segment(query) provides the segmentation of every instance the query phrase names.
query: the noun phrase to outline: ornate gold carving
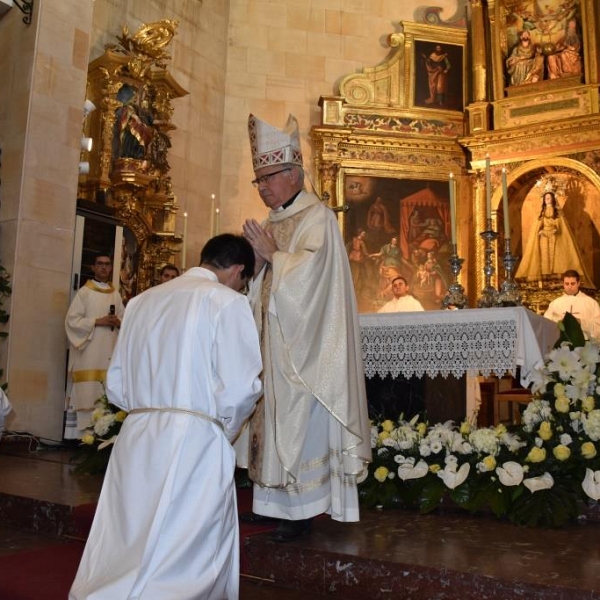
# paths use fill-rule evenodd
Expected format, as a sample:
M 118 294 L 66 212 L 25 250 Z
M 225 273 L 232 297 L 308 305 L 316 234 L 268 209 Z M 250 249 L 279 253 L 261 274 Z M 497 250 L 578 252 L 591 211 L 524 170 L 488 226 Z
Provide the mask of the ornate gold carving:
M 178 207 L 172 191 L 168 155 L 171 144 L 170 132 L 176 128 L 171 121 L 174 109 L 171 101 L 187 93 L 165 68 L 170 58 L 169 47 L 177 28 L 177 21 L 165 19 L 154 23 L 142 25 L 132 36 L 125 25 L 117 44 L 107 44 L 104 54 L 91 63 L 88 72 L 88 96 L 99 109 L 87 118 L 86 133 L 96 141 L 90 157 L 90 174 L 80 179 L 78 197 L 92 202 L 100 198 L 114 208 L 116 217 L 134 234 L 138 253 L 137 292 L 142 291 L 153 283 L 158 267 L 166 262 L 171 262 L 181 243 L 181 236 L 174 234 L 175 218 Z

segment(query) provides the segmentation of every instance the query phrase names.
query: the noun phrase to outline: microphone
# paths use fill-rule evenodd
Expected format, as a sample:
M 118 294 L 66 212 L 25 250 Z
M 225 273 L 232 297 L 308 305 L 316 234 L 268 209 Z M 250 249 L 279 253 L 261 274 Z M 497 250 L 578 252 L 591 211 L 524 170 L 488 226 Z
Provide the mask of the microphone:
M 115 305 L 113 304 L 111 304 L 109 308 L 109 315 L 113 316 L 114 314 L 115 316 Z M 114 331 L 114 327 L 112 325 L 111 327 L 111 331 Z

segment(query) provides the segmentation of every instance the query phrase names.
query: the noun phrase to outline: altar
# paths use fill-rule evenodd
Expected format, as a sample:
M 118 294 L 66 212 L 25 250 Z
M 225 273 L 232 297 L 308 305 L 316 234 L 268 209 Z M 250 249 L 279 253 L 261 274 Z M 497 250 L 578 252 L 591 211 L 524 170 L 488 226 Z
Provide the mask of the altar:
M 522 306 L 482 309 L 448 310 L 359 315 L 362 354 L 367 380 L 378 376 L 383 379 L 389 376 L 393 379 L 429 378 L 442 377 L 451 385 L 450 376 L 459 379 L 466 375 L 466 415 L 470 418 L 476 415 L 480 400 L 478 377 L 516 375 L 519 366 L 521 386 L 528 387 L 534 369 L 543 364 L 544 357 L 559 337 L 557 324 L 523 307 Z

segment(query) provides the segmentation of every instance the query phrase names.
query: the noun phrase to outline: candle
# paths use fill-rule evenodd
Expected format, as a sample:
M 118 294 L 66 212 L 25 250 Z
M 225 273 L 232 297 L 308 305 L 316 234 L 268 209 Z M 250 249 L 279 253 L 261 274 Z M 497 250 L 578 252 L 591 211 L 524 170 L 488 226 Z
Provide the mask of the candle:
M 490 158 L 488 153 L 486 156 L 486 219 L 491 221 L 491 179 Z
M 210 224 L 210 237 L 213 237 L 215 235 L 215 231 L 214 227 L 215 225 L 214 221 L 215 217 L 215 194 L 211 194 L 211 203 Z
M 219 235 L 220 231 L 220 210 L 218 207 L 215 212 L 216 212 L 216 235 Z
M 449 188 L 450 210 L 450 218 L 451 238 L 451 242 L 454 247 L 456 244 L 456 205 L 455 190 L 456 182 L 453 173 L 450 173 L 449 178 Z
M 504 224 L 505 235 L 505 239 L 510 239 L 510 232 L 509 209 L 508 203 L 507 184 L 507 175 L 506 170 L 504 167 L 502 170 L 502 184 L 503 202 Z
M 187 219 L 188 215 L 185 211 L 183 215 L 184 219 L 183 230 L 182 242 L 183 246 L 182 247 L 182 251 L 181 268 L 184 272 L 186 268 L 186 254 L 187 232 Z

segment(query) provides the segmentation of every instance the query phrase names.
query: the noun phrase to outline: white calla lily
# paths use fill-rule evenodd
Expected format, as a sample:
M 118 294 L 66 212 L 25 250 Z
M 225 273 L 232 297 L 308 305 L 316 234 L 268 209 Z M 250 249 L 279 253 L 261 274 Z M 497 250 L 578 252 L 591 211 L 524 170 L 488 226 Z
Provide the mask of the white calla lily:
M 539 491 L 552 488 L 554 484 L 554 480 L 550 473 L 546 472 L 541 476 L 525 479 L 522 484 L 533 493 Z
M 593 471 L 587 467 L 585 477 L 582 483 L 582 487 L 585 493 L 591 498 L 596 501 L 600 500 L 600 471 Z
M 443 481 L 446 486 L 450 489 L 454 489 L 464 482 L 467 478 L 470 470 L 470 463 L 465 463 L 457 470 L 456 463 L 448 463 L 444 469 L 439 471 L 437 474 Z
M 412 479 L 418 479 L 423 477 L 428 474 L 429 467 L 427 463 L 423 460 L 419 460 L 416 465 L 407 462 L 399 466 L 397 471 L 398 473 L 398 477 L 404 481 Z
M 496 472 L 502 485 L 509 487 L 518 485 L 523 481 L 524 473 L 522 465 L 514 461 L 508 461 L 496 468 Z

